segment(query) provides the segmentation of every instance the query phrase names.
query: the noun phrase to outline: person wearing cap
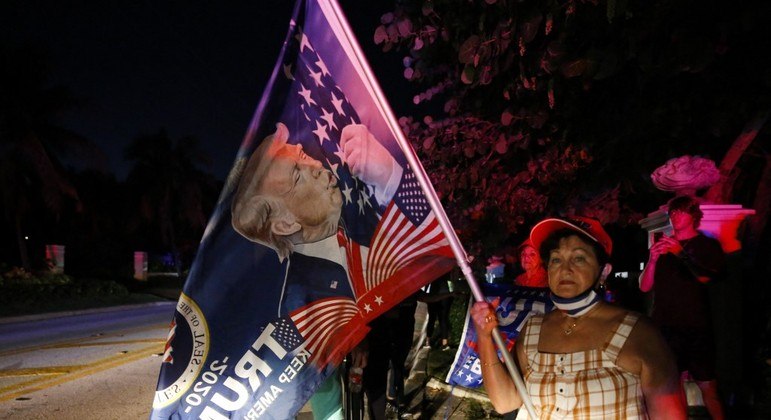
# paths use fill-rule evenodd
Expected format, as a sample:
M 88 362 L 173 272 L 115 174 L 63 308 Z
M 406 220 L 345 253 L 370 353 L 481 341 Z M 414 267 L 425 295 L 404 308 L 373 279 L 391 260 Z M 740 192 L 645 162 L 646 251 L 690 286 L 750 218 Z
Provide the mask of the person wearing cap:
M 679 389 L 675 362 L 664 340 L 652 322 L 638 314 L 604 302 L 594 290 L 612 270 L 608 260 L 612 250 L 612 241 L 598 221 L 583 217 L 545 219 L 531 229 L 530 240 L 546 263 L 551 298 L 558 310 L 530 317 L 515 344 L 515 360 L 521 372 L 536 414 L 540 418 L 647 418 L 685 419 L 688 415 Z M 497 412 L 509 412 L 520 407 L 523 401 L 506 369 L 498 357 L 492 334 L 498 323 L 496 312 L 497 302 L 476 302 L 470 311 L 478 334 L 477 340 L 484 386 Z M 528 413 L 522 408 L 517 418 L 528 418 Z
M 516 286 L 539 288 L 543 288 L 548 287 L 548 282 L 547 273 L 543 265 L 543 262 L 538 252 L 529 239 L 526 239 L 518 248 L 520 260 L 520 264 L 524 272 L 520 274 L 515 278 L 514 282 Z
M 719 276 L 725 265 L 725 257 L 719 242 L 697 231 L 703 215 L 697 200 L 688 196 L 680 196 L 671 200 L 668 205 L 668 213 L 673 231 L 672 236 L 663 236 L 651 246 L 649 260 L 639 279 L 642 292 L 654 291 L 654 305 L 651 317 L 659 327 L 676 356 L 679 370 L 691 376 L 701 391 L 706 408 L 713 419 L 724 419 L 723 407 L 718 393 L 716 368 L 715 349 L 707 284 Z

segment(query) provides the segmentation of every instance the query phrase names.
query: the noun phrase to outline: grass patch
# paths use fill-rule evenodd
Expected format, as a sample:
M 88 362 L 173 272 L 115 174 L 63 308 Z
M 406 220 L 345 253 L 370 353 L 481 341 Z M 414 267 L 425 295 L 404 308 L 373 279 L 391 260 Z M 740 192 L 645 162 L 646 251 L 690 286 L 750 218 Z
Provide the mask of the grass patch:
M 490 404 L 482 404 L 481 402 L 474 400 L 469 400 L 468 404 L 466 404 L 463 411 L 467 419 L 498 419 L 503 418 L 501 415 L 491 408 Z
M 457 348 L 461 346 L 460 341 L 468 308 L 468 296 L 456 296 L 453 300 L 450 310 L 449 318 L 451 327 L 449 340 L 451 349 L 450 351 L 442 351 L 438 349 L 432 349 L 427 360 L 427 374 L 443 381 L 451 367 Z

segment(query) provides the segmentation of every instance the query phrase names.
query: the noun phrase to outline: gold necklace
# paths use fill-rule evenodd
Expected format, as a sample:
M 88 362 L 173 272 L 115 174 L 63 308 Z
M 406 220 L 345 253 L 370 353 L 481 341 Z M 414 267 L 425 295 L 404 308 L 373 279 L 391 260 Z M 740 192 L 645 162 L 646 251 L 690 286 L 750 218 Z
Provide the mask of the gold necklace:
M 566 336 L 572 334 L 578 323 L 579 319 L 586 317 L 594 311 L 599 307 L 599 304 L 597 304 L 586 313 L 579 317 L 571 317 L 566 315 L 567 318 L 572 319 L 572 325 L 566 328 L 563 328 L 563 331 Z
M 566 336 L 571 334 L 574 330 L 577 325 L 579 318 L 572 318 L 573 320 L 572 325 L 565 329 L 563 329 L 563 331 Z

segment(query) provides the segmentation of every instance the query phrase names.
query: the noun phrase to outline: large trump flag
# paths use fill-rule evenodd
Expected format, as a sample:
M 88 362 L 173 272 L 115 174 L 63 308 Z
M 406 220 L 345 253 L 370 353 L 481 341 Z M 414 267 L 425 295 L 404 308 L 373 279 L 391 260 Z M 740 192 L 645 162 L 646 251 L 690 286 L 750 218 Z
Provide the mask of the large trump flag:
M 292 418 L 349 351 L 367 334 L 367 323 L 455 265 L 449 244 L 427 200 L 419 181 L 424 176 L 401 133 L 337 5 L 328 0 L 297 1 L 283 48 L 202 240 L 173 317 L 154 398 L 152 418 L 262 418 L 283 419 Z

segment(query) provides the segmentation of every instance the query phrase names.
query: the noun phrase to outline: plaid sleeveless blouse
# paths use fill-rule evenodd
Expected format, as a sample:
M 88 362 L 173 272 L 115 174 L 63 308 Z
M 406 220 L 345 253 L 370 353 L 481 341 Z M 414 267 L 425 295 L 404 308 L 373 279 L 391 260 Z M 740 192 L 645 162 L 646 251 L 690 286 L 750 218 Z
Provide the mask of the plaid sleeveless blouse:
M 622 369 L 616 365 L 617 358 L 640 315 L 629 312 L 616 329 L 609 342 L 602 348 L 563 354 L 538 352 L 538 344 L 543 315 L 534 316 L 529 319 L 523 343 L 528 362 L 524 378 L 537 415 L 542 419 L 568 418 L 573 419 L 620 419 L 647 418 L 646 410 L 639 377 Z M 516 419 L 529 419 L 527 411 L 522 406 Z

